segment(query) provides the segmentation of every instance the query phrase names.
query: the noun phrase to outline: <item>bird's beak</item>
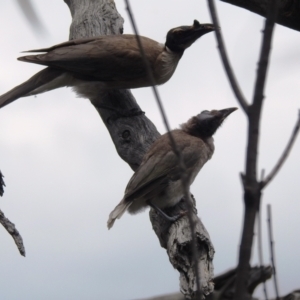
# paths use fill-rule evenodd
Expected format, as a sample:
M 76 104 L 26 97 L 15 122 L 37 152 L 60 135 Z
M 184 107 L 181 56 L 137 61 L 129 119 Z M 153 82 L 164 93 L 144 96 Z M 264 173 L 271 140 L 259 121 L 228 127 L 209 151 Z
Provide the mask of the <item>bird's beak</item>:
M 200 22 L 196 20 L 194 20 L 194 22 L 192 26 L 191 27 L 191 31 L 196 35 L 199 37 L 205 34 L 215 30 L 216 29 L 214 25 L 212 24 L 200 24 Z
M 203 35 L 210 32 L 215 30 L 215 26 L 212 24 L 201 24 L 196 20 L 195 19 L 193 25 L 189 26 L 182 26 L 175 28 L 172 29 L 168 32 L 166 42 L 166 46 L 170 49 L 174 51 L 182 52 L 183 51 L 189 47 L 198 39 Z
M 220 118 L 223 120 L 227 117 L 233 112 L 237 110 L 239 108 L 234 107 L 232 108 L 226 108 L 228 109 L 219 110 L 219 114 L 220 112 L 222 117 Z
M 201 24 L 196 20 L 194 20 L 194 22 L 192 26 L 188 26 L 190 27 L 184 31 L 184 36 L 182 40 L 182 43 L 185 45 L 184 48 L 187 48 L 193 44 L 197 39 L 206 34 L 210 32 L 215 30 L 215 28 L 213 24 Z

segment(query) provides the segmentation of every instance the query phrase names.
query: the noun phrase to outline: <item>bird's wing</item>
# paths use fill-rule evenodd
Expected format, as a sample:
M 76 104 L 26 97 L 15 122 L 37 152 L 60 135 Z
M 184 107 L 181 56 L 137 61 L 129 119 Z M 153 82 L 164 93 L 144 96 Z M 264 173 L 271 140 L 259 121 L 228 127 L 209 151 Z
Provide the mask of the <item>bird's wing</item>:
M 55 45 L 51 47 L 38 49 L 23 51 L 23 53 L 31 53 L 46 52 L 50 52 L 56 49 L 65 47 L 77 45 L 89 43 L 99 39 L 99 37 L 93 37 L 91 38 L 85 38 L 72 40 Z
M 124 199 L 129 200 L 136 198 L 142 197 L 154 190 L 158 194 L 167 187 L 169 180 L 167 175 L 171 170 L 173 166 L 172 161 L 177 158 L 171 153 L 167 154 L 169 155 L 152 156 L 139 167 L 130 180 L 126 188 Z
M 132 177 L 127 186 L 124 199 L 129 200 L 140 197 L 147 197 L 151 198 L 163 191 L 171 181 L 176 181 L 180 179 L 181 175 L 181 169 L 178 163 L 178 159 L 170 147 L 167 151 L 161 151 L 161 153 L 154 153 L 154 155 L 148 157 L 141 165 Z M 180 149 L 187 172 L 190 173 L 201 158 L 201 149 L 195 152 L 195 145 L 194 141 L 185 141 L 185 143 L 181 143 Z M 196 146 L 203 147 L 203 143 L 200 141 Z
M 124 80 L 124 74 L 126 74 L 126 80 L 133 78 L 140 78 L 146 76 L 146 72 L 137 43 L 134 35 L 118 35 L 114 36 L 103 36 L 93 39 L 85 39 L 67 42 L 47 49 L 40 49 L 48 52 L 44 54 L 20 57 L 19 60 L 48 66 L 76 74 L 79 79 L 89 80 L 110 81 L 120 81 Z M 158 43 L 145 37 L 141 37 L 144 48 L 148 48 L 147 57 L 151 64 L 153 65 L 162 48 Z

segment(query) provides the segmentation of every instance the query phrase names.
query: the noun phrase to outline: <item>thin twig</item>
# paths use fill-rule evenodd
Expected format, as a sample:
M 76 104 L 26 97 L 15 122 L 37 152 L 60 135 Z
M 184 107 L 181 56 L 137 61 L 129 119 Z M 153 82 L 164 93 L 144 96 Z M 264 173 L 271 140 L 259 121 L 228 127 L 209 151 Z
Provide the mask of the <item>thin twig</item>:
M 224 41 L 221 32 L 214 0 L 208 0 L 208 3 L 212 20 L 214 25 L 216 29 L 215 32 L 217 40 L 219 50 L 225 71 L 235 95 L 238 101 L 246 113 L 248 112 L 248 108 L 249 106 L 246 99 L 243 94 L 238 83 L 233 71 L 230 63 L 228 57 Z
M 278 12 L 279 0 L 274 0 L 272 4 L 273 5 L 269 5 L 265 27 L 262 45 L 260 55 L 254 91 L 253 106 L 260 105 L 263 100 L 264 96 L 263 94 L 265 85 L 266 77 L 270 55 L 272 38 L 274 30 L 273 31 Z
M 156 84 L 149 62 L 146 57 L 144 49 L 140 39 L 139 34 L 135 20 L 130 5 L 129 0 L 125 0 L 127 10 L 137 41 L 148 76 L 151 83 L 153 92 L 161 114 L 166 128 L 170 139 L 173 151 L 177 157 L 179 166 L 181 170 L 181 179 L 182 185 L 184 192 L 184 197 L 186 201 L 188 209 L 188 217 L 191 229 L 193 258 L 195 263 L 194 265 L 194 269 L 196 280 L 196 289 L 197 287 L 196 295 L 197 299 L 202 299 L 202 292 L 200 282 L 200 271 L 198 263 L 198 254 L 197 241 L 195 231 L 195 224 L 193 220 L 193 206 L 192 201 L 190 195 L 188 183 L 188 174 L 186 174 L 186 170 L 181 153 L 178 148 L 174 139 L 172 135 L 167 117 L 161 100 L 157 89 Z
M 276 299 L 279 300 L 279 293 L 278 289 L 277 276 L 275 262 L 275 258 L 274 243 L 272 227 L 272 219 L 271 206 L 269 203 L 267 206 L 267 212 L 268 230 L 269 236 L 270 250 L 271 262 L 273 270 L 273 278 L 275 291 L 276 295 Z
M 5 217 L 4 213 L 0 210 L 0 224 L 4 225 L 3 226 L 8 232 L 11 235 L 15 242 L 21 255 L 25 257 L 25 249 L 22 238 L 15 226 L 10 220 Z
M 298 113 L 298 118 L 296 123 L 289 141 L 280 158 L 275 166 L 268 176 L 267 176 L 265 180 L 261 181 L 261 189 L 263 189 L 266 185 L 270 183 L 270 182 L 276 175 L 280 169 L 283 165 L 287 158 L 293 146 L 297 136 L 299 132 L 300 126 L 300 109 Z
M 257 213 L 257 224 L 258 238 L 258 247 L 259 263 L 261 272 L 263 272 L 264 268 L 263 259 L 262 242 L 262 237 L 261 220 L 261 213 L 260 209 Z M 268 295 L 266 283 L 266 281 L 263 281 L 263 291 L 265 296 L 265 300 L 269 300 Z
M 261 217 L 261 210 L 259 206 L 257 213 L 257 239 L 258 251 L 259 263 L 261 272 L 263 272 L 264 268 L 263 256 L 262 243 L 262 236 Z M 263 289 L 265 297 L 265 300 L 269 300 L 268 296 L 266 284 L 266 281 L 263 281 Z M 264 177 L 265 170 L 263 169 L 261 173 L 261 181 L 263 181 Z

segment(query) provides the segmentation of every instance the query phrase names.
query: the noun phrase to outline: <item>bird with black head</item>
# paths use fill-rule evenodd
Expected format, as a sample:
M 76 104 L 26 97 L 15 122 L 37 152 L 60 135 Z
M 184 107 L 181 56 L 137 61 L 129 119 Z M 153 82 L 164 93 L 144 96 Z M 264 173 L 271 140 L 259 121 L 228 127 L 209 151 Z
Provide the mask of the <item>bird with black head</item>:
M 145 67 L 135 35 L 126 34 L 122 35 L 110 35 L 69 41 L 49 48 L 27 51 L 28 52 L 46 52 L 45 54 L 29 55 L 17 58 L 21 61 L 48 66 L 20 85 L 0 96 L 0 108 L 22 97 L 35 95 L 61 87 L 72 87 L 79 96 L 92 100 L 99 98 L 99 88 L 108 89 L 128 89 L 145 87 L 153 85 Z M 163 84 L 171 78 L 184 51 L 202 36 L 214 30 L 214 26 L 210 24 L 201 24 L 195 20 L 192 26 L 182 26 L 172 29 L 168 32 L 165 45 L 146 37 L 140 36 L 141 43 L 154 76 L 155 84 Z
M 162 209 L 176 205 L 182 199 L 184 192 L 181 180 L 181 169 L 178 163 L 178 158 L 174 152 L 168 134 L 165 134 L 156 140 L 145 155 L 141 164 L 129 181 L 125 191 L 124 197 L 121 201 L 110 214 L 107 224 L 109 230 L 113 225 L 115 220 L 120 218 L 126 210 L 131 214 L 137 213 L 143 210 L 148 206 L 152 207 L 163 216 L 170 221 L 175 221 L 182 215 L 169 217 Z M 175 141 L 177 149 L 181 152 L 182 158 L 186 169 L 185 170 L 188 180 L 188 186 L 190 186 L 201 169 L 204 165 L 212 156 L 214 152 L 214 141 L 212 137 L 223 122 L 236 108 L 226 108 L 228 109 L 218 110 L 204 111 L 188 120 L 187 122 L 181 125 L 181 129 L 176 129 L 172 131 L 172 135 Z

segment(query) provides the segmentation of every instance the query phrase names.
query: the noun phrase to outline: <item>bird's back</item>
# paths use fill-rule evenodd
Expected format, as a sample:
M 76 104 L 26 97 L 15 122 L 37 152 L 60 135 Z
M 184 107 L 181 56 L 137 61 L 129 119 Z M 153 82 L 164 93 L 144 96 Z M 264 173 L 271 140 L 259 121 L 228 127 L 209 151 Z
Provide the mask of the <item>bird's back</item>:
M 92 39 L 84 39 L 76 41 L 72 41 L 44 49 L 40 49 L 40 51 L 48 53 L 21 57 L 20 56 L 19 60 L 43 65 L 73 73 L 77 79 L 89 81 L 101 81 L 106 83 L 110 87 L 114 87 L 114 82 L 117 82 L 118 88 L 122 87 L 122 81 L 124 81 L 124 88 L 127 88 L 129 84 L 133 87 L 143 86 L 143 81 L 149 81 L 136 39 L 135 35 L 110 35 L 108 36 L 102 36 Z M 155 66 L 156 60 L 160 55 L 164 48 L 161 44 L 146 37 L 140 37 L 145 51 L 146 57 L 151 66 Z M 151 70 L 155 73 L 155 69 Z M 39 50 L 32 50 L 38 52 Z M 144 85 L 150 85 L 145 83 Z

